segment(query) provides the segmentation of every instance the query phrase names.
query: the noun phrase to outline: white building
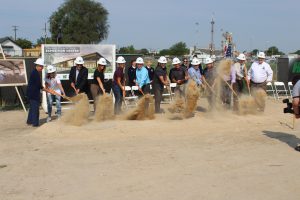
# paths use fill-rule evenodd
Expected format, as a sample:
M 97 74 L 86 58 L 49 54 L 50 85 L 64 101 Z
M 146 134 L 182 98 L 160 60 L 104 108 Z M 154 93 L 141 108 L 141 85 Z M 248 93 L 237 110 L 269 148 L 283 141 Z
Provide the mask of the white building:
M 3 37 L 5 38 L 0 38 L 0 43 L 4 52 L 4 54 L 8 57 L 18 56 L 22 56 L 23 52 L 21 47 L 15 43 L 12 39 L 8 37 Z

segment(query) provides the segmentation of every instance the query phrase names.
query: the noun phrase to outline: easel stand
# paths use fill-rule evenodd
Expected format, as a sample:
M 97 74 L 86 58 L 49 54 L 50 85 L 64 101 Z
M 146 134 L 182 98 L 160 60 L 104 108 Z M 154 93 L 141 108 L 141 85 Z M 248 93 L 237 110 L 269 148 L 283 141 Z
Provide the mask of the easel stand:
M 27 111 L 25 107 L 24 103 L 21 97 L 18 89 L 17 86 L 14 86 L 19 99 L 22 105 L 24 112 L 27 113 Z M 6 58 L 2 47 L 0 43 L 0 52 L 2 55 L 4 60 L 6 60 Z

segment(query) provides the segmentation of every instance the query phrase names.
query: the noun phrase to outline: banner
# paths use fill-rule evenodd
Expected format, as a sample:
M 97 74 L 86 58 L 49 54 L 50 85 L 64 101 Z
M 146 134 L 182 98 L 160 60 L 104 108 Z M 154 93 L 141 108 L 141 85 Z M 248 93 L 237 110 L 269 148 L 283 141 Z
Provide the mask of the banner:
M 0 87 L 9 86 L 18 86 L 27 85 L 27 77 L 25 63 L 24 59 L 7 59 L 5 60 L 0 60 Z
M 93 79 L 93 74 L 97 66 L 97 61 L 102 57 L 107 60 L 107 64 L 105 74 L 105 79 L 112 79 L 115 68 L 115 55 L 116 49 L 115 45 L 93 45 L 71 44 L 47 44 L 42 46 L 42 57 L 44 60 L 46 65 L 54 65 L 57 69 L 57 73 L 58 77 L 62 80 L 68 80 L 71 67 L 75 66 L 74 60 L 75 62 L 76 57 L 81 56 L 84 60 L 84 66 L 89 69 L 89 74 L 88 79 Z

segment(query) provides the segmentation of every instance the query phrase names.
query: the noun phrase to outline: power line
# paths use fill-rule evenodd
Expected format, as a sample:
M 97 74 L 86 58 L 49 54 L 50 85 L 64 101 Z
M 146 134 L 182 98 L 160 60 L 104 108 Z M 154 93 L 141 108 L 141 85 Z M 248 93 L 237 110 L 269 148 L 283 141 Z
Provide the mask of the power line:
M 13 27 L 14 35 L 14 40 L 16 41 L 17 36 L 17 32 L 18 28 L 17 27 L 19 26 L 13 25 L 15 26 L 11 26 Z

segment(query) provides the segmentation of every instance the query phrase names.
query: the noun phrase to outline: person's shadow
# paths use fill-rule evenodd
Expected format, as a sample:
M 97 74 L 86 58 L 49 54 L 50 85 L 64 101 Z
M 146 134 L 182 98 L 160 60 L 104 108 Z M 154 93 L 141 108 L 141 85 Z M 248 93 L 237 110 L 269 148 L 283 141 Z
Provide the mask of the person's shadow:
M 268 137 L 279 140 L 282 142 L 286 143 L 288 145 L 292 148 L 294 149 L 296 146 L 300 144 L 300 139 L 296 136 L 291 134 L 279 132 L 265 131 L 263 131 L 264 135 L 266 135 Z

